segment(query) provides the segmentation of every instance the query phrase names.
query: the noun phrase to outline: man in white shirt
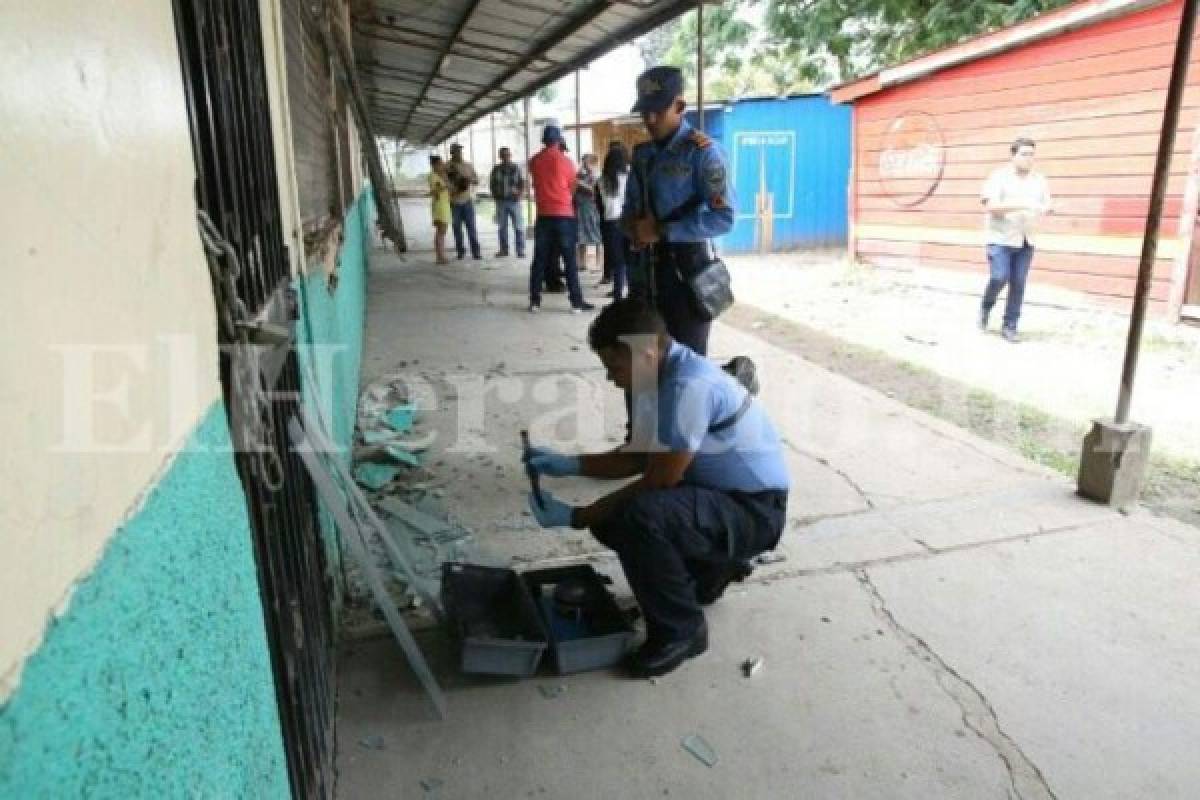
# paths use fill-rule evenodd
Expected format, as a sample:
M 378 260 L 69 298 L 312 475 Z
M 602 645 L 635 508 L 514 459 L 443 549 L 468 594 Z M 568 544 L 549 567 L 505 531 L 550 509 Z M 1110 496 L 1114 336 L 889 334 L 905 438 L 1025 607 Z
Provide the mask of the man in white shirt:
M 1014 343 L 1019 341 L 1017 330 L 1026 283 L 1033 256 L 1036 222 L 1044 215 L 1050 213 L 1050 198 L 1045 177 L 1032 169 L 1036 145 L 1031 138 L 1017 138 L 1011 146 L 1012 161 L 992 172 L 981 191 L 981 200 L 985 208 L 986 245 L 991 277 L 983 295 L 978 326 L 986 331 L 989 315 L 1001 290 L 1008 286 L 1002 333 L 1006 340 Z

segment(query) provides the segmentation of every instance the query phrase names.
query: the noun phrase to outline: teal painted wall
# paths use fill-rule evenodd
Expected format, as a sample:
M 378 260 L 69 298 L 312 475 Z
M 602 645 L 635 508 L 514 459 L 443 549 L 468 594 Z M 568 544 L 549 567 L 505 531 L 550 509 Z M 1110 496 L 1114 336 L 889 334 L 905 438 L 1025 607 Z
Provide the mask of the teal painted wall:
M 343 450 L 345 463 L 350 464 L 350 448 L 355 428 L 364 339 L 367 259 L 370 231 L 374 224 L 375 212 L 372 194 L 368 186 L 359 196 L 344 220 L 342 244 L 339 251 L 336 285 L 332 289 L 323 268 L 317 267 L 296 281 L 300 304 L 300 316 L 297 332 L 297 351 L 301 363 L 305 406 L 311 414 L 319 407 L 320 416 L 329 428 L 335 444 Z M 340 588 L 341 576 L 335 526 L 329 512 L 323 509 L 320 516 L 328 563 Z M 341 590 L 335 593 L 335 615 L 340 606 Z
M 241 486 L 235 471 L 224 407 L 218 403 L 209 411 L 139 510 L 114 533 L 94 570 L 76 588 L 66 612 L 49 626 L 42 647 L 27 661 L 17 690 L 0 709 L 0 798 L 287 797 L 289 787 L 249 525 Z

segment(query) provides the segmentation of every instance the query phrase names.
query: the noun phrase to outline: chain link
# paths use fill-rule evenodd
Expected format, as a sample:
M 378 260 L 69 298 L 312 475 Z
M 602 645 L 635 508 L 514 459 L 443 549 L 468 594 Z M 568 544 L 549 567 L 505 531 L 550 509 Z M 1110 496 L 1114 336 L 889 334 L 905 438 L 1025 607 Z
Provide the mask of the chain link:
M 242 273 L 241 263 L 237 252 L 204 210 L 197 213 L 198 225 L 216 295 L 218 319 L 224 344 L 230 348 L 232 372 L 233 423 L 240 428 L 242 446 L 249 452 L 252 472 L 269 491 L 277 493 L 284 485 L 284 469 L 270 420 L 270 398 L 259 363 L 259 346 L 250 343 L 249 331 L 253 324 L 247 308 L 237 291 L 236 282 Z

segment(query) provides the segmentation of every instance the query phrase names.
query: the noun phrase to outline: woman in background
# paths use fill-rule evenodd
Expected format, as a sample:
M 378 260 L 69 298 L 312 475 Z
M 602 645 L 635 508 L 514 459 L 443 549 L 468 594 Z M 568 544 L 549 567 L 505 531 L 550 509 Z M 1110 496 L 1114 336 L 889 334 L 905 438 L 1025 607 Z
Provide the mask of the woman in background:
M 451 219 L 451 210 L 446 166 L 441 157 L 435 155 L 430 157 L 431 171 L 429 177 L 429 184 L 432 200 L 432 219 L 435 230 L 434 245 L 437 265 L 444 265 L 448 263 L 445 251 L 445 238 Z
M 603 220 L 602 225 L 604 270 L 601 283 L 613 282 L 613 290 L 608 296 L 618 300 L 624 297 L 627 283 L 627 267 L 630 255 L 628 239 L 620 227 L 620 222 L 630 168 L 628 151 L 622 143 L 614 142 L 609 149 L 604 162 L 599 188 L 603 209 Z
M 578 230 L 579 270 L 587 269 L 587 248 L 594 245 L 597 249 L 597 261 L 599 261 L 599 249 L 602 237 L 599 210 L 596 193 L 599 176 L 597 172 L 598 159 L 594 154 L 582 155 L 582 166 L 577 175 L 577 185 L 574 197 L 574 201 Z

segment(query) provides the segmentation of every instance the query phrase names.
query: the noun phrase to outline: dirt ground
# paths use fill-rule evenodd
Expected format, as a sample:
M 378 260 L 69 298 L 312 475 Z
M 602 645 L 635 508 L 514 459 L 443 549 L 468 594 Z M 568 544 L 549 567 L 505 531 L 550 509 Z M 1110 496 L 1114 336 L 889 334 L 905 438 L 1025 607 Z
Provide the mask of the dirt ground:
M 896 271 L 853 265 L 837 253 L 729 258 L 739 302 L 722 320 L 825 367 L 1010 448 L 1035 461 L 1073 477 L 1077 471 L 1081 442 L 1093 418 L 1112 415 L 1127 329 L 1127 315 L 1078 295 L 1038 285 L 1034 274 L 1021 324 L 1022 342 L 1013 346 L 998 337 L 998 319 L 988 335 L 975 330 L 974 322 L 982 276 L 923 269 Z M 1151 320 L 1144 335 L 1134 399 L 1134 420 L 1153 426 L 1154 450 L 1144 500 L 1149 507 L 1192 523 L 1200 522 L 1200 429 L 1195 420 L 1200 389 L 1200 328 L 1169 324 Z

